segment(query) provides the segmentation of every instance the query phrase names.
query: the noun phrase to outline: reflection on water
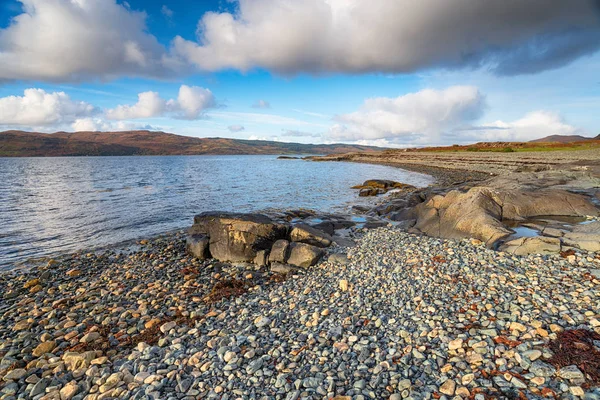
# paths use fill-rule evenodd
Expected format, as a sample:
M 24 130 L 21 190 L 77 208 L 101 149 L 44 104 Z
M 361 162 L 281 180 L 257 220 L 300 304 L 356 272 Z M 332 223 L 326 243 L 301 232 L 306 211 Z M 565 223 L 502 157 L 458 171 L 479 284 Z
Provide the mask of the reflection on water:
M 390 167 L 364 164 L 311 162 L 300 160 L 277 160 L 276 156 L 163 156 L 158 157 L 112 157 L 0 158 L 0 268 L 10 268 L 14 263 L 31 257 L 48 256 L 70 251 L 91 249 L 184 227 L 191 224 L 193 215 L 201 211 L 216 210 L 247 212 L 273 208 L 309 208 L 324 211 L 334 211 L 347 208 L 350 204 L 373 202 L 372 199 L 358 198 L 352 186 L 371 178 L 395 180 L 423 187 L 431 182 L 431 177 Z

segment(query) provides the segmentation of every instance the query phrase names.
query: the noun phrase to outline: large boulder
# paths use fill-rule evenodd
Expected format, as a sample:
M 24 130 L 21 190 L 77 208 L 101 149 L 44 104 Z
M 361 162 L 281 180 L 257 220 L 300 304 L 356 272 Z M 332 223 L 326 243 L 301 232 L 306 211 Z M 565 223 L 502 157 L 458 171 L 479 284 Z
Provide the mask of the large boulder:
M 289 256 L 286 263 L 296 266 L 306 268 L 314 265 L 323 257 L 325 253 L 321 248 L 307 244 L 303 243 L 295 243 L 290 244 Z
M 510 190 L 497 190 L 487 187 L 475 187 L 464 193 L 457 191 L 452 191 L 444 196 L 436 195 L 427 201 L 416 206 L 414 210 L 417 221 L 414 228 L 429 235 L 448 238 L 464 238 L 471 237 L 484 241 L 489 248 L 499 241 L 511 235 L 512 231 L 506 228 L 501 221 L 506 220 L 515 220 L 520 221 L 534 217 L 561 216 L 598 216 L 599 210 L 584 196 L 560 190 L 544 190 L 532 191 Z
M 190 234 L 195 235 L 202 234 L 209 237 L 209 249 L 211 256 L 221 261 L 244 262 L 253 262 L 259 250 L 269 250 L 274 242 L 287 236 L 288 229 L 286 225 L 276 223 L 265 215 L 257 214 L 247 214 L 220 212 L 206 212 L 195 216 L 194 224 L 190 230 Z
M 332 241 L 331 236 L 324 232 L 320 230 L 305 224 L 300 223 L 294 226 L 290 233 L 290 238 L 292 242 L 298 242 L 310 244 L 314 246 L 323 247 L 327 247 L 331 245 Z

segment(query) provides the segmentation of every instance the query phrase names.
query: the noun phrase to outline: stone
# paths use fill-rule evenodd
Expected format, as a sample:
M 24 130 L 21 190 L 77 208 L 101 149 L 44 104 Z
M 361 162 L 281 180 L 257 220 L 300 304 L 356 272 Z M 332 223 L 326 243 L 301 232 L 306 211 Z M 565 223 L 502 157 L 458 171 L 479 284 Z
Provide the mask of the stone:
M 70 352 L 66 352 L 62 357 L 63 362 L 69 371 L 73 371 L 82 368 L 88 368 L 90 365 L 92 360 L 96 358 L 96 351 L 88 351 L 83 353 Z
M 268 317 L 260 316 L 254 321 L 255 326 L 258 328 L 261 328 L 270 325 L 271 321 Z
M 304 268 L 312 266 L 316 264 L 324 255 L 324 251 L 320 248 L 309 244 L 301 243 L 290 243 L 290 254 L 287 263 L 293 265 Z
M 249 214 L 218 212 L 205 212 L 195 216 L 193 225 L 190 229 L 190 234 L 195 235 L 201 234 L 209 237 L 209 250 L 212 257 L 221 261 L 242 262 L 252 262 L 259 250 L 269 250 L 275 241 L 286 238 L 288 231 L 288 226 L 276 223 L 267 216 L 260 214 Z
M 459 338 L 449 342 L 448 346 L 449 350 L 456 350 L 460 348 L 462 348 L 463 340 Z
M 40 284 L 40 279 L 36 278 L 34 279 L 32 279 L 26 282 L 23 286 L 24 289 L 29 289 L 34 287 Z
M 3 380 L 6 381 L 11 381 L 9 380 L 17 381 L 21 379 L 27 375 L 27 371 L 21 368 L 17 368 L 10 371 L 4 376 Z
M 60 400 L 70 400 L 78 393 L 79 389 L 76 381 L 72 381 L 68 383 L 64 386 L 64 387 L 60 389 Z
M 54 341 L 47 341 L 42 343 L 41 343 L 34 349 L 32 353 L 34 357 L 39 357 L 47 353 L 51 353 L 56 347 L 56 342 Z
M 539 377 L 552 377 L 556 373 L 556 369 L 551 365 L 539 360 L 532 363 L 529 369 L 530 372 Z
M 81 343 L 89 343 L 94 341 L 100 338 L 100 333 L 93 331 L 95 332 L 90 332 L 83 336 L 80 340 Z
M 346 254 L 341 254 L 335 253 L 337 254 L 330 254 L 328 258 L 328 262 L 335 264 L 338 264 L 344 266 L 348 265 L 350 260 L 348 258 Z
M 258 251 L 257 251 L 256 255 L 253 261 L 254 264 L 261 267 L 266 266 L 268 265 L 269 259 L 269 251 L 267 250 L 260 250 Z
M 286 240 L 282 239 L 276 241 L 272 246 L 270 251 L 269 260 L 270 263 L 280 263 L 285 264 L 289 257 L 289 251 L 290 243 Z
M 72 278 L 77 277 L 81 275 L 81 271 L 80 270 L 75 268 L 76 269 L 72 269 L 66 272 L 66 275 Z
M 344 292 L 348 291 L 349 287 L 349 283 L 348 280 L 340 280 L 339 283 L 339 287 L 342 292 Z
M 574 365 L 570 365 L 562 368 L 558 371 L 558 374 L 561 378 L 569 380 L 580 379 L 585 379 L 585 377 L 583 373 L 578 367 Z
M 163 334 L 168 332 L 177 326 L 177 323 L 174 321 L 171 321 L 167 322 L 162 325 L 161 324 L 160 330 Z
M 209 247 L 210 242 L 208 236 L 201 234 L 192 234 L 187 236 L 186 241 L 186 251 L 190 254 L 197 258 L 202 260 L 210 258 L 210 254 Z
M 446 381 L 440 386 L 439 391 L 444 394 L 450 396 L 454 395 L 456 387 L 456 384 L 454 380 L 450 379 Z
M 299 242 L 308 244 L 319 247 L 327 247 L 331 245 L 332 241 L 331 236 L 324 232 L 317 229 L 306 224 L 296 224 L 292 229 L 290 233 L 290 240 L 293 242 Z
M 297 273 L 296 272 L 298 271 L 298 267 L 287 264 L 283 264 L 278 262 L 275 262 L 271 263 L 270 268 L 271 272 L 280 274 L 284 275 Z

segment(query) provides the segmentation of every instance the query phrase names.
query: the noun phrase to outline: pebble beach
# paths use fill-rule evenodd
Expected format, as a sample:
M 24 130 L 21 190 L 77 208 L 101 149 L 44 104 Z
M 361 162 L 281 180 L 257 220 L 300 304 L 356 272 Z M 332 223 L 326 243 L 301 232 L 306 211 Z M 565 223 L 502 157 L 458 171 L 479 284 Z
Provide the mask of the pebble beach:
M 514 256 L 490 250 L 475 240 L 446 240 L 411 234 L 392 227 L 356 231 L 356 247 L 333 247 L 324 262 L 286 278 L 251 264 L 228 264 L 191 258 L 186 252 L 183 232 L 142 241 L 140 249 L 128 254 L 107 250 L 91 254 L 77 253 L 57 259 L 34 269 L 0 275 L 0 399 L 338 399 L 471 399 L 522 398 L 600 399 L 597 362 L 593 363 L 600 347 L 600 257 L 596 254 L 576 251 L 569 254 Z M 568 331 L 587 332 L 576 343 L 575 353 L 565 358 L 555 346 Z

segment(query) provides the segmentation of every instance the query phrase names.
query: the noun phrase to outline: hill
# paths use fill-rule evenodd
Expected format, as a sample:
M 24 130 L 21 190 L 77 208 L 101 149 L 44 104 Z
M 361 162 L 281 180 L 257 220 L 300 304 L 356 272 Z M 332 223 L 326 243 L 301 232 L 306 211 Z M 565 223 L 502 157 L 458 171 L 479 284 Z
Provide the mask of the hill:
M 590 140 L 596 140 L 600 138 L 600 135 L 595 138 L 586 137 L 579 135 L 552 135 L 542 138 L 529 141 L 531 143 L 568 143 L 585 141 Z
M 231 139 L 227 138 L 200 138 L 177 135 L 163 132 L 147 131 L 99 132 L 67 132 L 45 133 L 16 131 L 0 131 L 0 156 L 22 157 L 45 156 L 85 156 L 138 155 L 187 155 L 218 154 L 222 155 L 233 154 L 337 154 L 358 151 L 365 152 L 380 151 L 384 149 L 374 147 L 340 144 L 318 145 L 269 141 Z

